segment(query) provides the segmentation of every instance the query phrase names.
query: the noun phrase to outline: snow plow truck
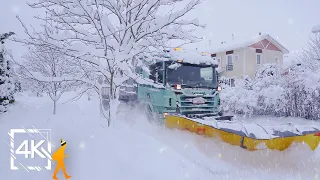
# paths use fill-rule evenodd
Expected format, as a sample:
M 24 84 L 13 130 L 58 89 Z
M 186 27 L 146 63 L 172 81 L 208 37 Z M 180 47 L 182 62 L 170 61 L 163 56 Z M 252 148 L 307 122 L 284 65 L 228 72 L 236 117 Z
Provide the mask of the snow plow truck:
M 316 149 L 320 141 L 320 127 L 301 126 L 290 124 L 285 124 L 282 126 L 264 126 L 257 124 L 245 124 L 233 119 L 233 116 L 224 116 L 220 108 L 220 103 L 219 94 L 222 89 L 219 85 L 218 80 L 218 63 L 211 58 L 210 54 L 185 51 L 180 48 L 176 48 L 166 52 L 165 58 L 161 58 L 149 66 L 149 73 L 141 69 L 137 71 L 145 78 L 152 80 L 153 84 L 147 84 L 131 83 L 121 88 L 120 96 L 120 100 L 127 102 L 134 101 L 138 101 L 146 111 L 149 121 L 162 123 L 168 128 L 175 128 L 192 132 L 204 136 L 217 138 L 225 142 L 251 151 L 255 150 L 269 148 L 267 149 L 285 150 L 293 143 L 306 143 L 312 150 Z

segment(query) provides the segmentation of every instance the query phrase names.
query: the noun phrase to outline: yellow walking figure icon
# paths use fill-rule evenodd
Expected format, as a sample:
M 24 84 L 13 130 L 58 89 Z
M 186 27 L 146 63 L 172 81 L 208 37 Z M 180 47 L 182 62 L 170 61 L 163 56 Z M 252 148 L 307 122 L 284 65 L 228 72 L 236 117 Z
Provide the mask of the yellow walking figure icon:
M 57 165 L 53 175 L 53 179 L 55 180 L 59 179 L 57 178 L 57 174 L 60 168 L 61 168 L 63 172 L 66 179 L 70 179 L 72 177 L 67 174 L 64 162 L 64 159 L 68 157 L 69 156 L 65 155 L 65 152 L 64 152 L 67 145 L 66 140 L 65 142 L 62 138 L 61 141 L 61 147 L 53 153 L 52 158 L 55 162 L 56 160 Z

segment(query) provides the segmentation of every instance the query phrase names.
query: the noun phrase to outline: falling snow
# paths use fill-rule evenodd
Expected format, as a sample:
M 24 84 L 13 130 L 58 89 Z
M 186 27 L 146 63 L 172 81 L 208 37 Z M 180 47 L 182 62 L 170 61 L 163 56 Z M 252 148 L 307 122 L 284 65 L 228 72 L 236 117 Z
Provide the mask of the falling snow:
M 133 180 L 147 179 L 151 177 L 155 179 L 173 179 L 177 180 L 190 179 L 273 179 L 302 179 L 311 179 L 318 178 L 318 168 L 320 161 L 320 151 L 311 152 L 305 145 L 295 145 L 284 152 L 265 150 L 250 152 L 214 139 L 204 138 L 191 133 L 168 130 L 151 125 L 139 111 L 134 109 L 128 110 L 128 107 L 121 107 L 116 124 L 110 129 L 101 127 L 101 120 L 99 116 L 98 97 L 94 97 L 89 101 L 85 97 L 76 102 L 73 101 L 59 104 L 60 112 L 48 121 L 42 121 L 49 117 L 51 112 L 50 99 L 28 96 L 24 95 L 17 98 L 18 105 L 7 114 L 1 121 L 0 132 L 2 137 L 8 137 L 7 132 L 12 127 L 23 127 L 27 128 L 30 123 L 37 127 L 51 127 L 53 136 L 52 143 L 58 146 L 61 137 L 67 140 L 68 145 L 66 150 L 69 157 L 66 161 L 69 165 L 67 168 L 74 179 L 90 179 L 91 172 L 95 172 L 96 177 L 104 177 L 104 179 L 113 179 L 124 180 L 129 177 Z M 48 179 L 48 173 L 26 173 L 17 171 L 13 173 L 9 170 L 9 152 L 6 146 L 0 146 L 0 151 L 8 153 L 1 153 L 0 160 L 5 163 L 1 164 L 0 173 L 6 179 Z M 164 173 L 158 169 L 166 169 L 166 173 Z
M 85 142 L 81 142 L 79 145 L 80 150 L 81 149 L 85 149 Z

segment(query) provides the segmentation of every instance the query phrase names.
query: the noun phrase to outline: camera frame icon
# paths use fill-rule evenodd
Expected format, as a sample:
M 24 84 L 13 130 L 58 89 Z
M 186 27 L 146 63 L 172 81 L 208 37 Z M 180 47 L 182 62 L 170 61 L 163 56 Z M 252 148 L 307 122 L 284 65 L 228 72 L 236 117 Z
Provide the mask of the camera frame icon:
M 39 129 L 33 128 L 35 129 L 10 129 L 10 131 L 8 134 L 10 137 L 10 169 L 13 170 L 19 170 L 34 171 L 51 170 L 52 165 L 51 152 L 52 145 L 50 139 L 51 141 L 51 129 Z M 27 157 L 28 159 L 28 155 L 30 155 L 32 160 L 35 156 L 35 154 L 39 156 L 44 159 L 46 158 L 47 160 L 47 165 L 45 166 L 32 166 L 24 165 L 20 162 L 19 165 L 15 162 L 17 159 L 16 155 L 20 154 L 18 155 L 24 154 L 26 159 Z M 15 143 L 15 135 L 17 134 L 25 134 L 32 137 L 34 133 L 35 134 L 42 136 L 42 140 L 36 144 L 35 140 L 27 139 L 23 140 L 23 144 L 22 142 L 15 151 L 15 147 L 17 147 Z M 42 144 L 47 143 L 46 148 L 46 149 L 42 147 L 38 149 Z M 28 150 L 22 151 L 19 150 L 24 148 Z M 31 148 L 29 148 L 30 143 L 31 144 Z

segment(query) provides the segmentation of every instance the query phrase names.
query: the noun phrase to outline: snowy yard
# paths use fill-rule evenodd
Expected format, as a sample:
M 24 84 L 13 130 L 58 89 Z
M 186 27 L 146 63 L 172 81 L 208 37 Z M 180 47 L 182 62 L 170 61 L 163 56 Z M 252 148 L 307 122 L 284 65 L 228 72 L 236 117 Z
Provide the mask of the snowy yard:
M 66 161 L 67 170 L 74 180 L 102 180 L 106 179 L 115 180 L 147 180 L 151 179 L 166 180 L 177 180 L 188 179 L 192 180 L 227 179 L 318 179 L 320 156 L 320 149 L 313 152 L 303 145 L 294 145 L 285 152 L 271 151 L 266 150 L 253 152 L 249 152 L 238 147 L 232 146 L 219 141 L 176 130 L 170 130 L 149 124 L 145 117 L 138 110 L 121 107 L 118 118 L 110 128 L 103 128 L 106 122 L 99 117 L 98 99 L 94 98 L 90 101 L 85 97 L 77 101 L 68 101 L 71 96 L 62 98 L 57 107 L 57 114 L 52 116 L 52 101 L 48 98 L 29 97 L 24 94 L 17 97 L 16 106 L 11 107 L 8 113 L 0 115 L 0 135 L 2 140 L 0 148 L 0 169 L 1 179 L 12 180 L 26 179 L 31 180 L 50 179 L 53 174 L 54 164 L 51 171 L 29 172 L 25 170 L 15 171 L 10 171 L 10 148 L 6 143 L 10 142 L 8 131 L 13 128 L 48 128 L 52 129 L 52 142 L 55 147 L 59 146 L 60 138 L 66 139 L 68 146 L 65 153 L 70 156 Z M 267 118 L 274 122 L 284 123 L 288 121 L 294 122 L 288 118 L 280 120 L 281 119 Z M 293 121 L 301 123 L 306 122 L 302 119 Z M 61 171 L 58 177 L 64 180 Z M 266 121 L 260 117 L 259 122 Z

